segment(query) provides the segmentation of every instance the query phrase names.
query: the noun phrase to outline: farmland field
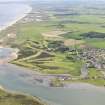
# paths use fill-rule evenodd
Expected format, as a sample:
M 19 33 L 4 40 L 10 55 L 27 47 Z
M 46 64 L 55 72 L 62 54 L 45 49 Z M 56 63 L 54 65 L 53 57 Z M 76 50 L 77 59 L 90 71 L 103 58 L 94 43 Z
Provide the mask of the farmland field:
M 30 5 L 34 8 L 33 9 L 30 14 L 18 22 L 14 25 L 1 32 L 2 36 L 6 36 L 7 34 L 12 32 L 16 34 L 16 37 L 13 39 L 8 38 L 4 40 L 4 44 L 7 44 L 14 48 L 18 48 L 19 50 L 19 55 L 17 59 L 11 62 L 12 63 L 22 66 L 30 68 L 41 73 L 48 74 L 69 74 L 71 77 L 81 79 L 81 77 L 82 73 L 81 73 L 83 65 L 88 62 L 90 58 L 87 56 L 93 57 L 93 55 L 92 54 L 88 55 L 88 54 L 85 56 L 83 55 L 85 50 L 91 49 L 89 53 L 94 52 L 94 50 L 102 50 L 102 54 L 105 47 L 105 14 L 104 7 L 102 4 L 98 5 L 92 5 L 94 4 L 83 6 L 86 4 L 67 4 L 67 2 L 60 4 L 60 7 L 54 4 L 49 4 L 51 7 L 43 3 L 41 9 L 37 9 L 37 4 Z M 97 70 L 101 75 L 101 71 L 98 71 L 97 67 L 93 67 L 92 71 L 93 71 Z M 101 77 L 103 82 L 102 82 L 104 85 L 104 77 L 102 73 Z M 88 72 L 88 76 L 91 75 L 92 72 Z M 96 55 L 101 55 L 98 51 Z M 90 80 L 91 82 L 91 80 L 90 76 L 88 80 L 89 81 Z M 99 62 L 100 62 L 101 57 L 100 59 L 98 56 Z M 91 67 L 89 67 L 90 71 Z

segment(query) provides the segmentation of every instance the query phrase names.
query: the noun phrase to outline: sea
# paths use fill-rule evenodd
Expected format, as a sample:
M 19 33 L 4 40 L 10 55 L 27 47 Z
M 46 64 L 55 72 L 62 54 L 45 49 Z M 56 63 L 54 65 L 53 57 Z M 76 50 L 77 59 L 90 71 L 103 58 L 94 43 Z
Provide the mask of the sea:
M 25 68 L 21 67 L 12 64 L 6 63 L 8 64 L 4 64 L 0 65 L 0 85 L 4 87 L 6 89 L 10 91 L 28 94 L 34 96 L 38 97 L 46 101 L 46 102 L 53 103 L 49 105 L 105 105 L 105 88 L 99 88 L 97 89 L 96 87 L 92 88 L 91 87 L 86 85 L 86 86 L 82 88 L 82 85 L 75 84 L 75 87 L 77 88 L 56 88 L 46 87 L 39 85 L 36 84 L 34 79 L 35 75 L 34 71 L 29 70 Z M 23 16 L 28 10 L 29 8 L 30 7 L 24 4 L 6 3 L 0 3 L 0 28 L 6 27 L 6 26 L 12 22 L 16 21 L 18 18 Z M 9 49 L 2 49 L 1 51 L 0 49 L 0 54 L 2 54 L 1 58 L 4 58 L 7 53 L 8 53 L 9 55 L 10 51 Z
M 9 25 L 15 23 L 17 19 L 18 20 L 19 19 L 27 14 L 27 10 L 28 12 L 30 8 L 29 6 L 25 4 L 15 3 L 0 3 L 0 29 L 2 29 L 3 27 L 3 29 Z

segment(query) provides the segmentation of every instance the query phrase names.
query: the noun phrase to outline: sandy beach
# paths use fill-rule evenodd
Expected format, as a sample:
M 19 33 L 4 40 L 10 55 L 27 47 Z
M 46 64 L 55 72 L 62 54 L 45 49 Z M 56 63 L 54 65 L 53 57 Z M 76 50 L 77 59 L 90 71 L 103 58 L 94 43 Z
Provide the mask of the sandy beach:
M 13 25 L 20 20 L 25 17 L 32 11 L 32 7 L 27 5 L 26 10 L 26 12 L 19 16 L 14 20 L 8 23 L 4 26 L 1 28 L 0 27 L 0 31 L 4 30 L 9 27 Z
M 104 89 L 105 91 L 105 88 L 104 87 L 100 87 L 86 83 L 69 83 L 71 84 L 67 84 L 64 88 L 77 89 L 98 89 L 103 90 Z M 9 27 L 13 25 L 20 20 L 26 16 L 32 11 L 32 7 L 31 7 L 27 5 L 27 7 L 26 12 L 19 16 L 14 20 L 10 22 L 5 26 L 1 28 L 0 27 L 0 31 L 4 30 Z M 16 59 L 17 57 L 18 50 L 17 52 L 17 50 L 12 53 L 11 54 L 9 57 L 9 58 L 5 59 L 7 60 L 1 60 L 0 58 L 0 64 L 2 64 L 6 63 L 10 61 L 12 59 Z M 57 32 L 52 32 L 53 35 L 54 34 L 53 36 L 59 33 L 62 34 L 62 32 L 56 31 Z M 49 36 L 49 34 L 52 34 L 50 33 L 47 33 L 43 35 Z M 0 48 L 3 48 L 3 46 L 0 46 Z M 2 89 L 1 85 L 0 88 L 1 89 Z M 31 72 L 30 69 L 29 72 Z M 65 33 L 64 31 L 63 33 Z M 10 58 L 11 56 L 11 58 L 10 60 Z
M 15 24 L 17 23 L 15 22 L 17 22 L 26 16 L 32 11 L 32 7 L 31 7 L 27 5 L 26 8 L 25 14 L 24 12 L 22 15 L 20 15 L 14 20 L 8 23 L 6 24 L 8 25 L 6 25 L 1 28 L 0 27 L 0 31 L 4 30 L 9 27 Z M 9 61 L 17 58 L 19 56 L 17 54 L 18 52 L 19 51 L 14 49 L 12 53 L 7 57 L 4 59 L 0 59 L 0 64 L 3 64 L 9 62 Z M 3 49 L 5 47 L 1 45 L 0 44 L 0 49 Z
M 1 90 L 5 90 L 4 89 L 1 85 L 0 88 Z
M 0 31 L 4 30 L 9 27 L 15 24 L 17 23 L 15 22 L 17 22 L 28 15 L 32 10 L 32 7 L 27 5 L 27 8 L 25 13 L 23 13 L 23 15 L 18 16 L 16 19 L 10 22 L 1 28 L 0 27 Z M 0 58 L 0 65 L 6 63 L 10 61 L 10 59 L 15 59 L 16 59 L 18 55 L 17 56 L 18 50 L 16 50 L 12 53 L 11 54 L 8 58 L 4 59 L 6 60 L 1 60 Z M 1 90 L 5 90 L 4 89 L 1 85 L 0 88 Z M 1 46 L 0 44 L 0 48 L 3 48 L 2 44 Z M 12 58 L 10 58 L 10 57 L 11 57 Z

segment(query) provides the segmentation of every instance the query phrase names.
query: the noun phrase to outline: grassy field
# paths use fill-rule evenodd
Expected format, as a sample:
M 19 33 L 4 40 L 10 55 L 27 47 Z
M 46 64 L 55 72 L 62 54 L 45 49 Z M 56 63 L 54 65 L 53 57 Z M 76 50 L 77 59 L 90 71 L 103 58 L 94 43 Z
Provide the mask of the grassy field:
M 47 21 L 35 22 L 37 21 L 32 22 L 20 23 L 20 22 L 11 27 L 10 27 L 6 30 L 2 32 L 1 31 L 1 36 L 6 36 L 6 34 L 13 32 L 17 35 L 15 39 L 13 41 L 9 41 L 9 38 L 7 43 L 11 45 L 11 47 L 15 47 L 19 49 L 20 50 L 18 59 L 17 59 L 11 62 L 13 63 L 22 66 L 27 67 L 45 74 L 69 74 L 73 76 L 80 76 L 81 74 L 81 68 L 83 64 L 83 62 L 80 58 L 80 60 L 77 59 L 77 55 L 78 55 L 76 51 L 74 51 L 77 48 L 81 48 L 81 46 L 87 46 L 95 48 L 105 48 L 105 35 L 104 37 L 105 31 L 105 21 L 103 11 L 100 9 L 93 9 L 92 10 L 93 6 L 91 8 L 77 7 L 73 7 L 69 8 L 71 12 L 69 16 L 66 12 L 59 11 L 61 12 L 57 12 L 57 10 L 49 10 L 46 6 L 43 8 L 47 8 L 48 9 L 43 9 L 42 12 L 46 12 L 49 17 Z M 98 73 L 100 76 L 100 71 L 93 69 L 89 71 L 89 78 L 91 79 L 84 80 L 80 80 L 83 82 L 87 82 L 99 85 L 104 83 L 105 80 L 103 78 L 101 79 L 92 79 L 92 76 L 96 76 Z M 91 37 L 86 36 L 84 35 L 91 34 Z M 72 12 L 77 13 L 77 15 L 73 15 Z M 54 35 L 54 32 L 59 32 L 61 33 L 59 34 L 55 33 Z M 71 54 L 69 54 L 69 58 L 67 54 L 71 51 Z M 70 43 L 66 45 L 65 42 Z M 47 36 L 43 36 L 46 34 L 47 32 Z M 95 37 L 92 37 L 94 33 Z M 57 37 L 53 36 L 56 35 Z M 75 49 L 72 51 L 70 50 Z M 96 34 L 98 33 L 99 35 Z M 100 35 L 101 37 L 98 36 Z
M 41 100 L 34 97 L 22 95 L 16 94 L 12 94 L 7 92 L 3 90 L 0 90 L 0 105 L 47 105 L 43 103 L 42 104 Z
M 98 40 L 99 39 L 95 39 L 91 40 L 87 40 L 87 43 L 91 46 L 98 48 L 105 48 L 105 40 L 104 39 Z

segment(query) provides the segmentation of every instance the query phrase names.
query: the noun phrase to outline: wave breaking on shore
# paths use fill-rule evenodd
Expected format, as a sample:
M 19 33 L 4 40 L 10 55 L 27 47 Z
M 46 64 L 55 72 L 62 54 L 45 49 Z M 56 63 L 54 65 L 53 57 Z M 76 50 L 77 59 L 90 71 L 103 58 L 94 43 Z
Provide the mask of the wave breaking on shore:
M 4 26 L 1 28 L 0 27 L 0 32 L 13 25 L 17 23 L 15 22 L 17 22 L 25 17 L 32 11 L 32 7 L 28 5 L 24 5 L 26 6 L 26 7 L 25 11 L 26 9 L 25 13 L 22 14 L 16 17 L 16 19 L 8 23 Z M 0 57 L 0 64 L 8 63 L 10 61 L 17 58 L 18 57 L 17 52 L 18 54 L 18 49 L 13 49 L 13 51 L 11 51 L 10 55 L 6 55 L 6 57 L 2 59 Z M 2 45 L 0 45 L 0 50 L 3 50 L 5 47 Z M 1 56 L 5 56 L 3 55 L 1 54 Z M 6 47 L 7 49 L 9 48 L 7 47 Z M 8 57 L 7 58 L 7 56 L 8 56 Z
M 0 30 L 0 31 L 4 30 L 9 27 L 15 24 L 17 23 L 15 22 L 17 22 L 28 15 L 32 10 L 32 7 L 28 5 L 26 5 L 26 9 L 25 13 L 22 14 L 16 17 L 16 19 L 7 23 L 6 25 L 1 27 Z

